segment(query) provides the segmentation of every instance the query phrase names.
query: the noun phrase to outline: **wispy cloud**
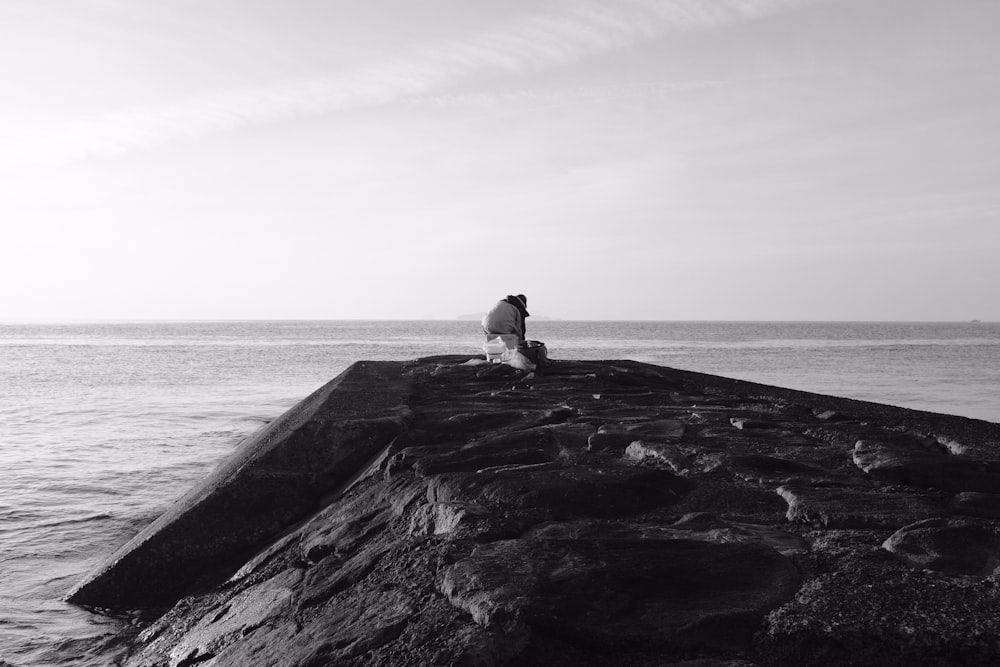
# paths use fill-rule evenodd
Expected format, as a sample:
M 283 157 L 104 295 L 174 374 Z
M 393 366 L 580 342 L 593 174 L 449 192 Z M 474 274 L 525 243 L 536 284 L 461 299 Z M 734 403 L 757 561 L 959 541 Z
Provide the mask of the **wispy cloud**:
M 416 96 L 443 93 L 450 86 L 489 72 L 514 73 L 561 66 L 680 31 L 699 30 L 750 20 L 825 0 L 626 0 L 612 4 L 604 2 L 566 2 L 560 10 L 524 16 L 504 26 L 409 54 L 405 59 L 391 60 L 334 76 L 310 78 L 279 85 L 224 91 L 181 100 L 169 105 L 135 107 L 54 127 L 39 128 L 4 138 L 6 163 L 33 162 L 61 165 L 90 157 L 112 156 L 157 146 L 177 139 L 202 137 L 223 131 L 355 108 L 381 105 Z
M 486 107 L 508 105 L 546 106 L 572 103 L 641 98 L 646 99 L 668 99 L 675 95 L 729 86 L 730 81 L 711 79 L 667 82 L 659 81 L 551 88 L 545 89 L 523 89 L 498 92 L 447 93 L 410 97 L 404 100 L 405 104 L 416 107 Z

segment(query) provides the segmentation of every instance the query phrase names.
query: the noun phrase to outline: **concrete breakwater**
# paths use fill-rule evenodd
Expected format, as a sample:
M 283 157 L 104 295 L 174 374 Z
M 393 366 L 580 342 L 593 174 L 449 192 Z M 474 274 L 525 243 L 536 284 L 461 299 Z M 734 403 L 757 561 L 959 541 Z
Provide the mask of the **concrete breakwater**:
M 993 622 L 1000 604 L 1000 425 L 789 390 L 627 361 L 562 361 L 532 374 L 458 355 L 401 362 L 359 362 L 245 442 L 229 460 L 70 592 L 71 602 L 102 608 L 155 610 L 158 616 L 133 637 L 125 665 L 459 665 L 529 664 L 666 665 L 990 664 L 1000 659 L 1000 633 Z

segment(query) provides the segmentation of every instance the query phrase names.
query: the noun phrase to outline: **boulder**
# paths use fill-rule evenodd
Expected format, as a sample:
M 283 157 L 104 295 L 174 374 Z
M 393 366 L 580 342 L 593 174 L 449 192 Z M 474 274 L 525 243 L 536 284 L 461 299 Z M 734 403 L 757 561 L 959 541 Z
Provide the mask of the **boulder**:
M 1000 526 L 986 522 L 951 518 L 939 518 L 925 520 L 903 527 L 886 539 L 882 546 L 902 562 L 912 567 L 923 568 L 951 575 L 984 577 L 996 573 L 1000 567 Z
M 778 488 L 777 493 L 788 502 L 787 517 L 789 521 L 828 528 L 896 528 L 923 519 L 940 515 L 944 511 L 936 506 L 933 499 L 909 494 L 869 492 L 851 488 L 823 487 L 814 487 L 802 485 L 785 485 Z
M 949 454 L 935 443 L 929 445 L 920 439 L 903 437 L 887 442 L 881 441 L 861 440 L 856 443 L 853 455 L 854 463 L 872 478 L 891 483 L 959 491 L 1000 492 L 1000 462 L 979 460 Z
M 669 444 L 651 443 L 641 440 L 636 440 L 629 443 L 625 450 L 625 457 L 632 460 L 643 462 L 661 463 L 667 465 L 676 473 L 681 474 L 687 473 L 697 453 L 691 448 L 686 448 L 681 445 Z

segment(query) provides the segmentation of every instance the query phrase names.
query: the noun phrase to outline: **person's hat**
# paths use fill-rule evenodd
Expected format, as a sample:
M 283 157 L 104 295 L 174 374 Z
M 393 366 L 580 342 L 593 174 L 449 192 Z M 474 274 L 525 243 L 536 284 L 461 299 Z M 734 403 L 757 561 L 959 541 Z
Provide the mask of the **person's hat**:
M 522 303 L 526 306 L 527 301 L 526 296 L 522 294 L 517 294 L 519 295 L 516 295 L 518 299 L 520 299 Z

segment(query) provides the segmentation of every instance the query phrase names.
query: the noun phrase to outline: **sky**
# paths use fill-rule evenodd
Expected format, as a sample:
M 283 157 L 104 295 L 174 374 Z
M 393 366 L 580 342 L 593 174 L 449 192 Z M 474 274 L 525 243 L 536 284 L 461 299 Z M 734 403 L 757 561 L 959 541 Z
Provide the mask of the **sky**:
M 764 320 L 1000 320 L 1000 39 L 1000 3 L 992 0 L 174 0 L 2 0 L 0 21 L 0 322 L 127 319 L 446 319 L 485 309 L 507 294 L 526 293 L 532 313 L 564 319 Z

